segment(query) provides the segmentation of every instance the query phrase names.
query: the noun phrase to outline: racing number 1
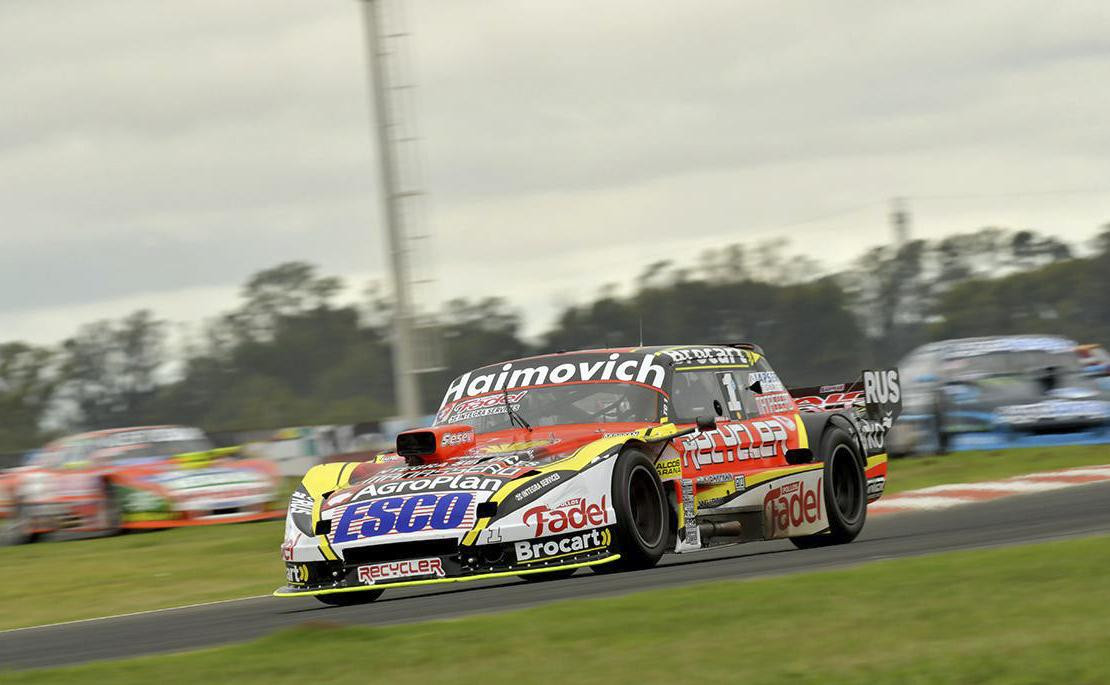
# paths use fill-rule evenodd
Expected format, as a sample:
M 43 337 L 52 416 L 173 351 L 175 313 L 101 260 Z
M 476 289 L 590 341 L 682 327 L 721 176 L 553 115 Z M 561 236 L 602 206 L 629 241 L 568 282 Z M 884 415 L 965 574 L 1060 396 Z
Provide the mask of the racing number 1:
M 725 371 L 717 374 L 725 392 L 727 403 L 727 408 L 734 413 L 733 418 L 743 418 L 743 406 L 739 398 L 739 390 L 734 375 L 730 372 Z

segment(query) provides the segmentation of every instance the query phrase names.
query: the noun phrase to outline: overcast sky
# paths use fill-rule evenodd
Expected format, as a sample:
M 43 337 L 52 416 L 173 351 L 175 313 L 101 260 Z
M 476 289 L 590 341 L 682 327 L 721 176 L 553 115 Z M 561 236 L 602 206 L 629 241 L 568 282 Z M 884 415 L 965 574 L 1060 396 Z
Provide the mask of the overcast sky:
M 1074 240 L 1088 239 L 1110 215 L 1110 3 L 1091 2 L 741 2 L 737 0 L 410 0 L 405 12 L 427 212 L 422 222 L 434 236 L 433 270 L 439 295 L 507 296 L 526 310 L 530 332 L 542 329 L 559 305 L 590 296 L 605 282 L 625 282 L 655 258 L 691 261 L 707 247 L 789 235 L 793 247 L 835 266 L 889 237 L 887 200 L 911 195 L 915 235 L 930 236 L 989 225 L 1036 228 Z M 286 260 L 303 258 L 360 286 L 385 268 L 367 99 L 361 11 L 356 0 L 192 0 L 178 4 L 140 0 L 6 0 L 0 7 L 0 338 L 55 342 L 84 322 L 147 307 L 174 321 L 195 322 L 233 306 L 239 285 L 253 272 Z M 1103 192 L 998 197 L 1002 194 L 1085 189 Z

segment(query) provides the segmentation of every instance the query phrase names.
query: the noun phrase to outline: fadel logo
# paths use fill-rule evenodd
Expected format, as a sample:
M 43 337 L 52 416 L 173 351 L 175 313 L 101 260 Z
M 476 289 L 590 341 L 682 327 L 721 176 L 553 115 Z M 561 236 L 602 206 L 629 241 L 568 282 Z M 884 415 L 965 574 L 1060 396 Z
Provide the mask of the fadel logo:
M 523 516 L 523 522 L 527 525 L 535 525 L 535 537 L 572 530 L 579 530 L 589 527 L 597 527 L 609 523 L 606 505 L 606 496 L 603 495 L 599 504 L 589 503 L 582 497 L 566 502 L 555 510 L 543 505 L 528 509 Z
M 359 582 L 372 585 L 378 582 L 404 578 L 428 576 L 433 575 L 440 578 L 445 576 L 441 559 L 437 558 L 424 559 L 389 562 L 362 566 L 358 567 L 358 576 Z
M 339 543 L 396 533 L 410 533 L 430 529 L 441 530 L 454 529 L 473 521 L 472 508 L 473 494 L 454 492 L 450 493 L 430 493 L 404 497 L 392 497 L 353 504 L 345 509 L 336 526 L 333 541 Z
M 595 529 L 576 535 L 539 541 L 523 541 L 515 543 L 515 553 L 518 562 L 532 562 L 548 560 L 554 558 L 596 551 L 607 548 L 611 543 L 611 534 L 609 529 Z
M 824 520 L 821 497 L 823 478 L 818 478 L 815 489 L 807 489 L 805 481 L 800 480 L 785 484 L 768 492 L 764 501 L 764 514 L 771 527 L 772 535 L 808 524 L 813 524 Z

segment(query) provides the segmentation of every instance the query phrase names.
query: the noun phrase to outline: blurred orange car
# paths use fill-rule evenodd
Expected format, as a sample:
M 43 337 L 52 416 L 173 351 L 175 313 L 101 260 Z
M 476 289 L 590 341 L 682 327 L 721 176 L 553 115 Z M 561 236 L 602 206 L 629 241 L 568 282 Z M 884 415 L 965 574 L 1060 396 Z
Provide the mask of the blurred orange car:
M 239 447 L 215 448 L 205 433 L 197 428 L 165 425 L 113 429 L 80 434 L 56 440 L 33 454 L 27 464 L 0 474 L 0 544 L 27 542 L 43 535 L 106 536 L 128 529 L 162 528 L 282 518 L 281 478 L 275 465 L 265 460 L 239 458 Z

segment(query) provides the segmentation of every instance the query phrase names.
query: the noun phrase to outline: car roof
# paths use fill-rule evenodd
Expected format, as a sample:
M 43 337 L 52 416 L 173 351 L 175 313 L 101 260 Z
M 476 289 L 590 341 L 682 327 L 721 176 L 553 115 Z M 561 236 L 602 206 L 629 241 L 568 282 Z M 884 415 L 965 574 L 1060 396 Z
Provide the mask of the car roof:
M 172 424 L 161 424 L 159 425 L 150 425 L 123 427 L 103 429 L 74 434 L 55 439 L 46 445 L 44 448 L 56 447 L 82 441 L 91 440 L 132 432 L 167 429 L 184 428 L 188 428 L 187 426 Z

